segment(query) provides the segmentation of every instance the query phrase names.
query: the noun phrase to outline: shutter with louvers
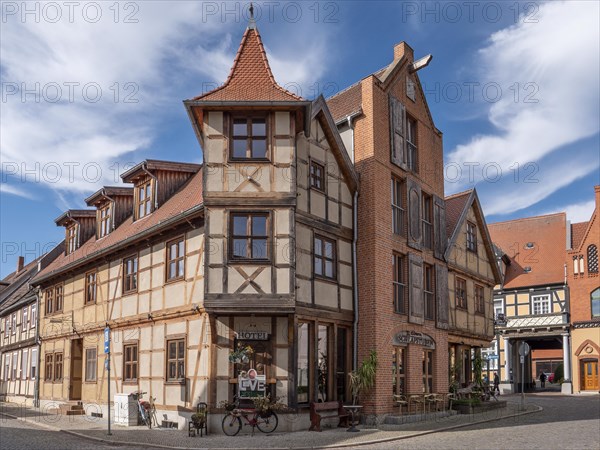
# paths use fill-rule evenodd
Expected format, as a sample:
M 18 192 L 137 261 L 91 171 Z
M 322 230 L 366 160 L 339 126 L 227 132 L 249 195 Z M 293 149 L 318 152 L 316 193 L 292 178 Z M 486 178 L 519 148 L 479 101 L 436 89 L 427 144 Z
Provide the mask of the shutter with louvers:
M 421 250 L 422 238 L 421 209 L 421 186 L 412 179 L 407 179 L 408 211 L 408 245 L 413 248 Z
M 421 256 L 417 254 L 409 253 L 409 322 L 420 324 L 424 323 L 424 309 L 423 286 L 423 261 Z
M 405 139 L 405 133 L 406 113 L 405 106 L 400 101 L 390 94 L 389 97 L 390 133 L 391 161 L 405 170 L 407 170 L 406 160 Z
M 436 317 L 437 322 L 436 326 L 441 329 L 449 329 L 449 304 L 448 281 L 448 270 L 445 265 L 437 264 L 435 265 L 436 271 L 436 308 L 437 306 Z
M 446 250 L 447 244 L 446 219 L 445 212 L 445 201 L 439 197 L 434 195 L 434 256 L 439 259 L 443 259 Z

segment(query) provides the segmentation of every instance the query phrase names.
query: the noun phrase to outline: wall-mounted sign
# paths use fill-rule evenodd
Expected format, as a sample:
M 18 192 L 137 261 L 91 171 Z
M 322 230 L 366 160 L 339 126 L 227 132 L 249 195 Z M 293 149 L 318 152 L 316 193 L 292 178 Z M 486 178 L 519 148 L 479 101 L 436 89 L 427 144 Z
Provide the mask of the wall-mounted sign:
M 239 331 L 236 333 L 238 341 L 239 340 L 268 340 L 269 338 L 269 334 L 265 331 L 254 331 L 249 330 L 247 331 Z
M 239 376 L 238 379 L 238 393 L 240 398 L 250 398 L 257 397 L 265 395 L 266 385 L 266 375 L 259 375 L 255 369 L 250 369 L 245 377 Z
M 393 340 L 395 345 L 405 345 L 409 344 L 420 345 L 426 348 L 431 349 L 435 349 L 435 341 L 429 336 L 423 333 L 411 331 L 403 331 L 396 334 Z

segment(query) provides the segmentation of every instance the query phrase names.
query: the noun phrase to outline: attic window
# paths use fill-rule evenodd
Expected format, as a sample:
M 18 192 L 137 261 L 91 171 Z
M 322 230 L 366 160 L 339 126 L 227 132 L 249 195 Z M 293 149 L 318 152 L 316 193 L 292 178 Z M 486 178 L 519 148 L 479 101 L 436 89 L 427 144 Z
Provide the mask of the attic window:
M 152 212 L 152 203 L 153 196 L 151 179 L 141 184 L 136 187 L 136 210 L 138 219 L 142 218 L 148 215 Z
M 236 160 L 264 160 L 268 159 L 268 144 L 267 121 L 265 116 L 254 116 L 250 117 L 234 117 L 232 123 L 230 158 Z
M 77 248 L 77 230 L 78 224 L 72 224 L 66 228 L 66 255 L 73 253 Z
M 109 234 L 110 230 L 111 212 L 111 208 L 110 203 L 98 210 L 98 237 L 101 238 Z
M 525 266 L 527 267 L 524 267 L 524 271 L 527 273 L 531 272 L 532 270 L 533 269 L 529 266 Z

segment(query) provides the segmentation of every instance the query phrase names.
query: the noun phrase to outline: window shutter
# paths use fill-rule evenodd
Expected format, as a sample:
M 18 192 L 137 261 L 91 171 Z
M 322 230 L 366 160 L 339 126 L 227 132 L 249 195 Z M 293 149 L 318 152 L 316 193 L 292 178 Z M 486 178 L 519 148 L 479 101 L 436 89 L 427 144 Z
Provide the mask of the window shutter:
M 421 256 L 417 254 L 409 253 L 409 322 L 420 324 L 424 323 L 424 309 L 423 286 L 423 261 Z
M 449 325 L 449 306 L 448 283 L 448 270 L 446 266 L 441 264 L 435 264 L 436 272 L 436 298 L 437 310 L 436 319 L 437 321 L 436 326 L 441 329 L 448 329 Z
M 421 209 L 421 186 L 412 179 L 407 179 L 408 211 L 408 245 L 413 248 L 420 250 L 422 242 Z
M 405 170 L 407 170 L 406 160 L 405 139 L 406 110 L 404 106 L 398 99 L 389 94 L 390 133 L 391 161 Z
M 445 201 L 439 197 L 434 195 L 434 254 L 435 258 L 441 259 L 443 260 L 447 245 L 446 219 L 445 214 Z

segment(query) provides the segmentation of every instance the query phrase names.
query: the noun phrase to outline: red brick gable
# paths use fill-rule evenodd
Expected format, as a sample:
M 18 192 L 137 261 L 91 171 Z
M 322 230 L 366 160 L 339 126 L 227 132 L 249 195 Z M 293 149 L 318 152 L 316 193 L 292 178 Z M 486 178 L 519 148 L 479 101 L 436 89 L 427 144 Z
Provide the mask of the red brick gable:
M 243 36 L 232 67 L 228 77 L 223 85 L 207 93 L 191 99 L 197 101 L 235 101 L 240 102 L 249 101 L 302 101 L 302 98 L 288 91 L 277 84 L 271 71 L 264 47 L 258 30 L 253 27 L 248 27 Z

